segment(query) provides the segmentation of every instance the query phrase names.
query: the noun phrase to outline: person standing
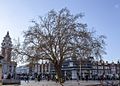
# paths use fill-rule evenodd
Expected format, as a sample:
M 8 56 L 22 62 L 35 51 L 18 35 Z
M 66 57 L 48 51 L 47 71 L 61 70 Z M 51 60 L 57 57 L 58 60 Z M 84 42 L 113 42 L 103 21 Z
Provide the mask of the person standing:
M 5 79 L 7 79 L 7 74 L 5 73 L 3 77 Z
M 29 82 L 29 75 L 27 73 L 26 77 L 26 81 Z

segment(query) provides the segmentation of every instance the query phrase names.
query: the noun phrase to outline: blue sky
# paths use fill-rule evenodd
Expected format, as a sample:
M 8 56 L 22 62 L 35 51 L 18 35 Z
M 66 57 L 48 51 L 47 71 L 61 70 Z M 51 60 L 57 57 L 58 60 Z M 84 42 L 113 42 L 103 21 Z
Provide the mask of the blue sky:
M 80 13 L 82 13 L 81 12 L 85 14 L 85 16 L 83 19 L 88 25 L 88 27 L 92 29 L 93 28 L 96 30 L 98 35 L 102 34 L 106 36 L 107 36 L 106 42 L 107 44 L 106 49 L 107 55 L 104 55 L 104 59 L 110 61 L 116 61 L 119 59 L 120 61 L 120 55 L 119 51 L 120 47 L 120 39 L 119 41 L 120 33 L 120 0 L 0 0 L 0 44 L 2 41 L 4 36 L 6 35 L 7 31 L 9 31 L 12 39 L 17 39 L 19 36 L 22 41 L 22 36 L 24 35 L 21 33 L 25 30 L 27 30 L 29 25 L 31 24 L 30 22 L 31 20 L 36 18 L 40 15 L 45 15 L 48 11 L 52 9 L 59 10 L 65 7 L 67 7 L 73 14 Z

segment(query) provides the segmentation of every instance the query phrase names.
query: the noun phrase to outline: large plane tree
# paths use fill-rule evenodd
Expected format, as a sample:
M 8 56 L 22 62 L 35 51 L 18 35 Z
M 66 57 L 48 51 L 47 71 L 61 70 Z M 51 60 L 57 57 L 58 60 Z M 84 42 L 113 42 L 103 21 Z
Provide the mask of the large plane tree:
M 95 31 L 90 31 L 92 30 L 88 29 L 87 24 L 82 23 L 81 19 L 83 16 L 80 12 L 80 14 L 73 15 L 75 14 L 71 14 L 69 10 L 65 8 L 64 8 L 59 11 L 50 10 L 45 16 L 39 16 L 37 20 L 36 21 L 32 21 L 33 25 L 29 27 L 29 29 L 28 30 L 24 32 L 24 43 L 23 41 L 24 46 L 22 50 L 16 49 L 19 54 L 26 55 L 27 57 L 27 59 L 25 60 L 32 61 L 38 61 L 41 59 L 45 59 L 50 61 L 54 66 L 55 71 L 58 78 L 59 83 L 62 85 L 62 75 L 61 68 L 64 60 L 70 57 L 73 58 L 86 58 L 91 56 L 99 58 L 100 57 L 101 59 L 102 54 L 106 52 L 104 52 L 104 47 L 105 43 L 104 40 L 104 36 L 102 35 L 99 36 L 95 35 Z

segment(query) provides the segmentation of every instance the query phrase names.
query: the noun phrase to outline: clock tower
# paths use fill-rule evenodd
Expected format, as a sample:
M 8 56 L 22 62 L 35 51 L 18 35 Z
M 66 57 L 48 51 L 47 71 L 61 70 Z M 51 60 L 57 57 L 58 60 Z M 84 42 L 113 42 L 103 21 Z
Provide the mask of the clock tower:
M 2 71 L 3 75 L 7 75 L 8 76 L 9 75 L 13 77 L 15 77 L 16 72 L 15 74 L 15 72 L 17 64 L 16 62 L 12 61 L 11 62 L 11 57 L 12 45 L 13 47 L 12 43 L 11 38 L 9 34 L 9 32 L 7 32 L 7 33 L 3 39 L 3 42 L 1 44 L 1 53 L 4 58 L 2 62 Z M 5 78 L 4 77 L 4 79 L 5 79 Z
M 11 39 L 9 35 L 9 32 L 7 32 L 6 36 L 5 36 L 1 45 L 2 45 L 1 49 L 2 47 L 2 55 L 4 56 L 4 60 L 8 62 L 12 61 L 11 60 L 11 56 L 12 44 Z

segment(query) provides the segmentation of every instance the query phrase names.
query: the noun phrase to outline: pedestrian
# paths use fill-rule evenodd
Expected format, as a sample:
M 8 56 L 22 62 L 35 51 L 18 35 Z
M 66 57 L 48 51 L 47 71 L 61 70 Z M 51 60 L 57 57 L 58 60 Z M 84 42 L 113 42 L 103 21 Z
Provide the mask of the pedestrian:
M 7 79 L 11 79 L 11 74 L 9 73 L 7 77 Z
M 26 81 L 29 82 L 29 75 L 27 73 L 26 77 Z
M 80 85 L 79 80 L 79 75 L 77 78 L 78 86 Z
M 86 74 L 85 77 L 86 81 L 88 81 L 88 74 Z
M 56 83 L 58 82 L 58 78 L 57 75 L 55 75 Z
M 25 81 L 26 83 L 26 75 L 23 76 Z
M 40 81 L 41 75 L 40 77 L 40 73 L 37 78 L 38 81 Z
M 7 79 L 7 75 L 6 72 L 3 76 L 4 79 Z

